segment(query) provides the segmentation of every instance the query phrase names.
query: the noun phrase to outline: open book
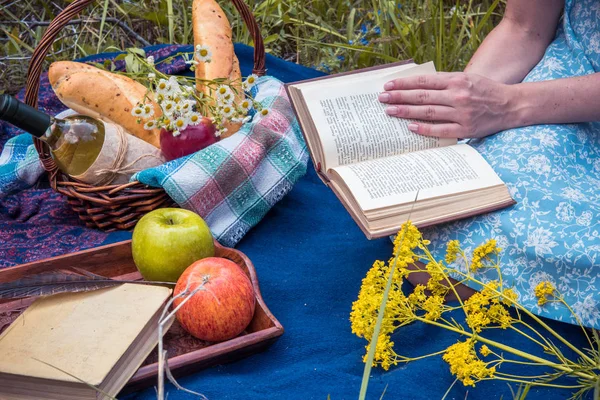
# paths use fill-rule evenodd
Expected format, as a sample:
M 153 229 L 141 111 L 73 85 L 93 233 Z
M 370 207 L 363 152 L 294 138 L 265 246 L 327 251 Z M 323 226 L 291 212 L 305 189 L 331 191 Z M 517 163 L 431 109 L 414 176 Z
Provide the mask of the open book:
M 409 216 L 416 226 L 423 227 L 487 212 L 514 204 L 507 187 L 480 154 L 467 144 L 457 144 L 457 139 L 444 139 L 422 136 L 409 131 L 406 126 L 412 121 L 388 116 L 384 111 L 385 105 L 378 102 L 378 95 L 389 80 L 396 78 L 436 73 L 432 62 L 420 65 L 403 62 L 288 84 L 286 88 L 295 110 L 317 172 L 321 178 L 334 192 L 369 239 L 396 233 Z

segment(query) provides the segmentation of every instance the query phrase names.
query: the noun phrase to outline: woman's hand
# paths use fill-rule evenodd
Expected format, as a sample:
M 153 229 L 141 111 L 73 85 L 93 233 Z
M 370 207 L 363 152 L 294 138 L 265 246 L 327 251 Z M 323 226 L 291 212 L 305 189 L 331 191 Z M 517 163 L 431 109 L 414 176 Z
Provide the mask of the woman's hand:
M 514 94 L 513 86 L 497 82 L 479 75 L 464 73 L 439 73 L 432 75 L 426 75 L 397 79 L 386 83 L 384 87 L 385 91 L 379 95 L 379 100 L 387 105 L 386 114 L 396 117 L 420 120 L 419 122 L 411 123 L 407 126 L 413 132 L 427 136 L 458 138 L 484 137 L 512 127 L 510 115 L 512 110 Z

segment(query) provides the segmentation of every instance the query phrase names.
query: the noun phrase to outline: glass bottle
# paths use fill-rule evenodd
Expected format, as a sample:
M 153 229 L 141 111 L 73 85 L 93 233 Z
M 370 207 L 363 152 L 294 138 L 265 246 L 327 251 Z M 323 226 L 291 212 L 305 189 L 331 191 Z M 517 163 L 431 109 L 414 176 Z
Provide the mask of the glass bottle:
M 11 96 L 5 94 L 0 96 L 0 120 L 4 120 L 40 139 L 50 147 L 52 157 L 61 171 L 69 175 L 74 176 L 82 174 L 92 165 L 99 155 L 105 140 L 105 127 L 102 121 L 84 115 L 74 115 L 61 119 L 55 118 L 23 103 Z

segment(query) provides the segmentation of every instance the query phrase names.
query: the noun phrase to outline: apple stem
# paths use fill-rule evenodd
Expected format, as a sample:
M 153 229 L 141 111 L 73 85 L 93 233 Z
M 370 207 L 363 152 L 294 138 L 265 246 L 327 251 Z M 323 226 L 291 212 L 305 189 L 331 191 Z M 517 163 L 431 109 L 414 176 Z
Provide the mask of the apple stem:
M 168 221 L 168 225 L 174 225 L 174 222 L 172 218 L 169 218 Z
M 157 400 L 164 400 L 164 377 L 165 369 L 167 369 L 167 378 L 172 382 L 170 376 L 170 371 L 168 371 L 167 356 L 167 351 L 163 349 L 163 334 L 165 326 L 175 315 L 178 310 L 200 290 L 205 290 L 204 286 L 208 281 L 209 276 L 205 275 L 203 278 L 202 283 L 199 285 L 190 293 L 189 288 L 192 280 L 188 280 L 185 290 L 180 293 L 169 300 L 165 306 L 159 320 L 158 335 L 158 372 L 157 395 Z M 175 299 L 185 297 L 179 305 L 167 315 L 169 310 Z M 181 388 L 178 384 L 174 383 L 176 387 Z M 198 394 L 200 396 L 204 395 Z

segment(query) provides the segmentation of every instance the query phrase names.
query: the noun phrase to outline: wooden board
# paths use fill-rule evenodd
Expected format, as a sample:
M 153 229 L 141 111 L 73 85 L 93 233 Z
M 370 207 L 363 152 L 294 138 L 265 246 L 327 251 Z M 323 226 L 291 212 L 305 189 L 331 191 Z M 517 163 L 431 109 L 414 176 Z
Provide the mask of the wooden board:
M 254 316 L 250 324 L 244 332 L 234 339 L 218 343 L 206 342 L 193 337 L 183 330 L 176 320 L 165 336 L 164 345 L 168 353 L 168 365 L 175 376 L 180 376 L 194 372 L 209 366 L 229 362 L 262 351 L 275 341 L 284 333 L 283 327 L 267 308 L 261 295 L 255 269 L 251 261 L 240 251 L 222 246 L 215 241 L 215 256 L 229 259 L 239 265 L 251 280 L 256 298 L 256 307 Z M 133 262 L 131 251 L 131 240 L 16 266 L 0 269 L 0 283 L 13 281 L 28 276 L 54 270 L 68 268 L 74 266 L 107 277 L 120 280 L 131 280 L 142 279 Z M 132 378 L 122 392 L 125 393 L 156 385 L 156 378 L 158 370 L 156 349 L 148 358 Z M 16 300 L 0 300 L 0 332 L 13 321 L 33 302 L 36 298 L 25 298 Z

